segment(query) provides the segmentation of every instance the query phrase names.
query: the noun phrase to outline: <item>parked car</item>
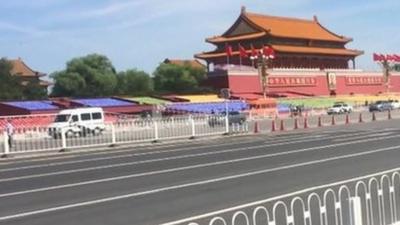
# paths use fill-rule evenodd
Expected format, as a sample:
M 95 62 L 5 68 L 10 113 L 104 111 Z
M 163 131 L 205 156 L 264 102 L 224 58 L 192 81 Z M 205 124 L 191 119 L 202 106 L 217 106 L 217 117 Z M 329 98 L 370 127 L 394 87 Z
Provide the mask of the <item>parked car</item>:
M 388 101 L 378 101 L 374 103 L 369 105 L 369 110 L 370 112 L 377 111 L 386 111 L 391 110 L 393 109 L 392 104 Z
M 340 102 L 336 102 L 332 107 L 328 108 L 327 113 L 329 115 L 336 114 L 349 113 L 353 111 L 353 107 L 350 105 L 346 103 Z
M 302 116 L 302 112 L 304 112 L 304 110 L 305 110 L 303 105 L 291 105 L 289 106 L 290 112 L 290 116 Z
M 391 105 L 392 109 L 400 109 L 400 102 L 397 100 L 389 100 L 389 101 Z
M 230 111 L 228 115 L 228 119 L 229 125 L 236 124 L 243 124 L 246 120 L 246 115 L 242 113 L 235 111 Z M 210 117 L 208 121 L 209 125 L 212 126 L 225 125 L 226 121 L 225 122 L 226 118 L 225 115 L 227 114 L 224 112 L 216 116 L 215 114 Z
M 87 134 L 91 134 L 95 135 L 100 134 L 105 130 L 104 114 L 102 108 L 77 108 L 75 109 L 63 110 L 58 113 L 56 117 L 54 122 L 49 126 L 48 130 L 48 134 L 54 138 L 60 138 L 63 131 L 64 133 L 65 131 L 66 137 L 72 137 L 77 135 L 82 136 L 86 136 Z

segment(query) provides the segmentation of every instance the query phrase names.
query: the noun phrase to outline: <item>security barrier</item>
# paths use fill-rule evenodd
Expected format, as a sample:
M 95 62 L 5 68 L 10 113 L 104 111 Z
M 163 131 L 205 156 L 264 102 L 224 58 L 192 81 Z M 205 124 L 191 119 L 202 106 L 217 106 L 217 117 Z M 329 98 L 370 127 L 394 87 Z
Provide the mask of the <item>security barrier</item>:
M 62 129 L 55 133 L 51 131 L 51 136 L 48 127 L 20 128 L 16 128 L 12 139 L 11 146 L 8 143 L 7 135 L 3 133 L 0 134 L 0 155 L 34 152 L 89 148 L 103 146 L 111 146 L 125 144 L 152 142 L 175 139 L 186 139 L 204 136 L 231 134 L 247 133 L 249 129 L 247 122 L 237 122 L 220 115 L 210 116 L 197 116 L 175 117 L 157 119 L 134 119 L 120 120 L 113 123 L 107 123 L 104 130 L 99 129 L 91 130 L 81 127 L 79 132 L 73 132 L 73 130 L 67 127 Z
M 303 190 L 292 193 L 217 211 L 181 220 L 163 224 L 164 225 L 262 225 L 390 225 L 398 223 L 400 219 L 400 168 L 371 175 Z
M 50 151 L 107 146 L 112 146 L 120 144 L 125 144 L 154 142 L 175 139 L 186 139 L 204 136 L 229 134 L 256 133 L 262 133 L 281 132 L 337 125 L 360 123 L 360 117 L 362 122 L 369 122 L 400 118 L 400 111 L 393 111 L 391 112 L 378 112 L 374 113 L 364 112 L 348 114 L 332 115 L 325 115 L 298 117 L 278 118 L 263 120 L 246 121 L 239 118 L 228 118 L 222 115 L 201 115 L 163 118 L 157 119 L 134 119 L 130 118 L 108 122 L 104 130 L 87 130 L 83 128 L 81 132 L 72 134 L 68 128 L 63 129 L 58 136 L 50 136 L 48 127 L 22 127 L 16 128 L 12 139 L 11 146 L 8 145 L 7 135 L 0 131 L 0 155 L 14 154 L 30 152 Z

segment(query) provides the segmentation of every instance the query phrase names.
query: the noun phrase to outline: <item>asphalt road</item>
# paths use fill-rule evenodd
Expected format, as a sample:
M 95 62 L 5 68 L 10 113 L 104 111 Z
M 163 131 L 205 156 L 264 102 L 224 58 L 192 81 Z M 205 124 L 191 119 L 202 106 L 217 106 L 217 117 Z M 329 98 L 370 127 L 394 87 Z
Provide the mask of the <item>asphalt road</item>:
M 226 137 L 221 139 L 191 141 L 184 144 L 172 144 L 98 152 L 59 155 L 46 158 L 24 159 L 11 159 L 0 162 L 0 224 L 15 225 L 74 225 L 78 224 L 91 225 L 124 225 L 159 224 L 218 210 L 315 186 L 369 174 L 398 167 L 400 155 L 400 120 L 391 120 L 371 123 L 304 130 L 294 133 L 284 133 L 264 135 Z

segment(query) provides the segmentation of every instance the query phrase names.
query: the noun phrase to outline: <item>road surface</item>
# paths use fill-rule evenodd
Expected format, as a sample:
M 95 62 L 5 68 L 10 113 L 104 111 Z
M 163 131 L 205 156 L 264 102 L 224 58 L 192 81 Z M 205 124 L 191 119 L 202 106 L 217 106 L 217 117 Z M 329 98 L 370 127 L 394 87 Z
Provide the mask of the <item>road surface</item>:
M 45 158 L 25 159 L 11 159 L 0 161 L 0 224 L 15 225 L 74 225 L 78 224 L 91 225 L 123 225 L 160 224 L 279 195 L 315 186 L 369 174 L 398 167 L 400 155 L 400 120 L 390 120 L 371 123 L 304 130 L 298 132 L 247 136 L 237 136 L 218 139 L 188 141 L 183 144 L 168 144 L 149 147 L 135 147 L 117 150 L 76 154 L 67 154 Z

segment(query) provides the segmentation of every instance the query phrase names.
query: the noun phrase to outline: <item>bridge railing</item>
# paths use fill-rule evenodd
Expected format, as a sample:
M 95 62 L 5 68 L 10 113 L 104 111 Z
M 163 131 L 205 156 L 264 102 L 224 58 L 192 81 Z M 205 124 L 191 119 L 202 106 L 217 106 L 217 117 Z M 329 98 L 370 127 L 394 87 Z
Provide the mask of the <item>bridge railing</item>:
M 400 219 L 400 168 L 371 175 L 311 188 L 238 206 L 187 218 L 163 224 L 161 225 L 277 225 L 387 225 L 396 224 Z

